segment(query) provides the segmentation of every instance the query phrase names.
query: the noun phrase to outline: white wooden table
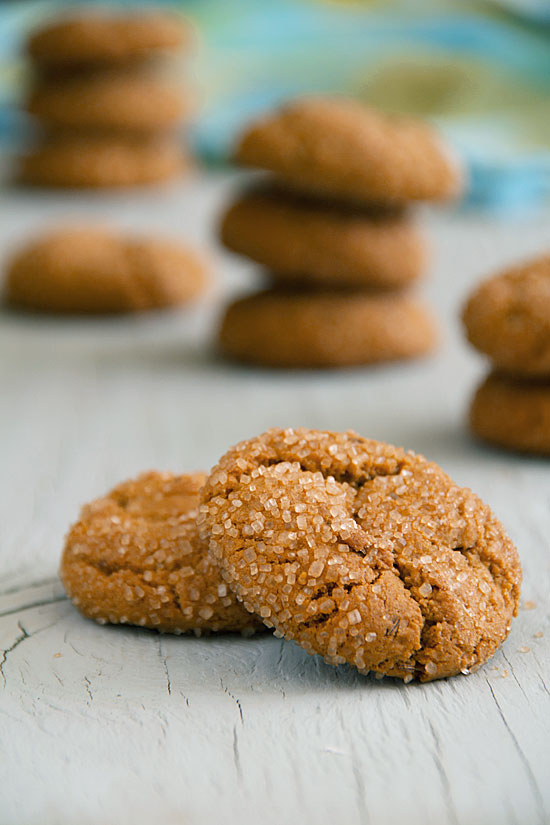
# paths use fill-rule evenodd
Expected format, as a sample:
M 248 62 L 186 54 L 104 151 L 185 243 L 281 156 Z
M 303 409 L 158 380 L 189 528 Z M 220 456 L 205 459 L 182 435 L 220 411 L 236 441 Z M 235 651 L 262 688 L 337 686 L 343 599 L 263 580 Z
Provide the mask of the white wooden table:
M 442 320 L 444 342 L 437 356 L 411 365 L 330 373 L 273 373 L 227 366 L 216 359 L 209 346 L 222 295 L 252 281 L 253 267 L 224 255 L 212 242 L 213 220 L 236 178 L 217 176 L 193 181 L 158 192 L 91 196 L 7 191 L 0 202 L 0 256 L 46 222 L 94 217 L 139 230 L 164 231 L 211 247 L 220 286 L 210 299 L 193 311 L 135 319 L 80 322 L 25 318 L 3 312 L 0 321 L 0 652 L 0 821 L 3 825 L 224 823 L 384 825 L 404 820 L 411 825 L 528 825 L 550 821 L 550 539 L 550 463 L 487 450 L 471 441 L 463 425 L 468 397 L 485 365 L 463 342 L 456 311 L 473 282 L 497 266 L 550 246 L 550 217 L 501 220 L 424 212 L 419 216 L 435 245 L 431 277 L 424 290 Z M 97 626 L 81 617 L 64 596 L 56 575 L 63 535 L 81 503 L 145 468 L 188 470 L 210 466 L 228 446 L 275 424 L 338 429 L 348 428 L 421 451 L 438 462 L 459 482 L 472 487 L 493 506 L 519 547 L 524 566 L 523 607 L 502 650 L 477 674 L 422 686 L 361 677 L 348 667 L 332 668 L 275 638 L 183 638 L 126 628 Z

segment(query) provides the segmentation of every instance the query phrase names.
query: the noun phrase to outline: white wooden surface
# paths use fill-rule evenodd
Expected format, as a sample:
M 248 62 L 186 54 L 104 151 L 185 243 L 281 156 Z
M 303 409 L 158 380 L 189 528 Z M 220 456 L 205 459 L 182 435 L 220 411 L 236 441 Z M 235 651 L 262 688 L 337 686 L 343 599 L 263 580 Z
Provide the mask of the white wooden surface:
M 80 322 L 25 318 L 4 312 L 0 319 L 0 651 L 0 820 L 3 825 L 229 823 L 332 823 L 385 825 L 403 819 L 411 825 L 523 825 L 550 822 L 550 636 L 548 595 L 550 591 L 550 464 L 541 460 L 515 457 L 485 449 L 470 441 L 463 424 L 468 395 L 485 366 L 463 343 L 456 310 L 473 282 L 496 266 L 550 246 L 550 217 L 501 220 L 424 212 L 420 217 L 435 246 L 431 277 L 424 290 L 441 317 L 444 342 L 436 357 L 406 366 L 332 373 L 272 373 L 232 367 L 217 361 L 208 346 L 222 293 L 250 280 L 252 268 L 212 247 L 212 222 L 235 179 L 210 177 L 156 192 L 91 197 L 5 191 L 0 202 L 0 256 L 37 228 L 62 218 L 98 218 L 140 230 L 162 230 L 210 246 L 221 287 L 197 310 L 138 319 Z M 164 637 L 135 629 L 99 627 L 81 617 L 63 595 L 56 573 L 63 535 L 81 503 L 140 470 L 152 467 L 186 470 L 210 466 L 229 445 L 272 425 L 349 428 L 423 452 L 489 501 L 517 542 L 524 564 L 523 608 L 502 651 L 476 675 L 420 686 L 363 678 L 347 667 L 334 669 L 277 639 Z

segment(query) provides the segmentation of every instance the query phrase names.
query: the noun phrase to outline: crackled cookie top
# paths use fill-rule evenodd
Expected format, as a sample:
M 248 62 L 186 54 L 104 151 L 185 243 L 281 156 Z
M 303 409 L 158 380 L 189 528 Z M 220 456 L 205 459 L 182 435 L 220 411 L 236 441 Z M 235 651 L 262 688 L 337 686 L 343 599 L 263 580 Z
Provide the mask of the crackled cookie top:
M 116 487 L 108 495 L 85 506 L 78 521 L 69 532 L 62 558 L 60 574 L 69 596 L 83 614 L 101 623 L 125 623 L 176 633 L 191 631 L 251 631 L 260 626 L 259 621 L 239 605 L 222 580 L 216 565 L 209 559 L 205 545 L 199 538 L 196 525 L 199 490 L 205 478 L 204 474 L 174 475 L 169 473 L 149 472 Z
M 463 319 L 469 341 L 479 350 L 488 356 L 499 370 L 521 375 L 550 376 L 550 253 L 514 267 L 483 282 L 471 295 L 463 311 Z
M 425 681 L 473 669 L 488 659 L 507 635 L 518 604 L 521 570 L 516 549 L 488 507 L 469 489 L 458 487 L 438 466 L 413 453 L 349 433 L 318 432 L 305 429 L 273 429 L 231 449 L 213 470 L 202 491 L 198 527 L 225 579 L 248 609 L 256 612 L 279 634 L 296 641 L 310 653 L 321 653 L 332 664 L 348 662 L 361 670 Z
M 366 203 L 374 201 L 402 203 L 413 200 L 438 200 L 459 195 L 463 184 L 460 167 L 436 132 L 424 122 L 402 117 L 385 115 L 352 99 L 312 97 L 292 102 L 254 122 L 244 133 L 235 151 L 235 159 L 242 164 L 270 171 L 281 181 L 299 191 Z

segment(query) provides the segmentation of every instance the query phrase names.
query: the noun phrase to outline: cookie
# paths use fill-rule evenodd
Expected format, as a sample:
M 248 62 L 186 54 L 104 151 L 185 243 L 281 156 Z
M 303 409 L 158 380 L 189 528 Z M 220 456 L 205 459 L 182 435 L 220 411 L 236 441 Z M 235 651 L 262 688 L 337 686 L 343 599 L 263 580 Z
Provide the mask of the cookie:
M 509 269 L 482 283 L 470 297 L 463 310 L 463 320 L 469 341 L 480 351 L 488 356 L 499 371 L 520 375 L 539 376 L 550 376 L 550 253 Z
M 550 382 L 531 380 L 522 380 L 496 373 L 491 373 L 476 391 L 471 404 L 470 415 L 470 424 L 472 432 L 481 439 L 491 444 L 515 451 L 550 456 Z
M 48 23 L 32 34 L 27 43 L 27 53 L 32 60 L 42 66 L 71 68 L 90 65 L 120 64 L 145 58 L 155 53 L 178 50 L 189 41 L 189 30 L 177 16 L 161 12 L 133 14 L 87 13 Z
M 54 82 L 41 83 L 30 96 L 27 105 L 28 112 L 50 127 L 66 129 L 95 129 L 113 131 L 152 132 L 173 128 L 184 116 L 188 116 L 192 108 L 191 95 L 185 96 L 175 84 L 137 72 L 110 71 L 92 74 L 84 77 L 72 77 Z
M 291 103 L 253 123 L 240 140 L 235 152 L 236 161 L 247 166 L 268 170 L 287 185 L 299 191 L 356 202 L 388 201 L 399 203 L 420 200 L 442 200 L 458 196 L 463 185 L 461 170 L 440 137 L 426 124 L 420 121 L 383 114 L 356 101 L 343 98 L 306 98 Z
M 361 210 L 301 199 L 272 190 L 247 193 L 229 208 L 221 224 L 221 239 L 228 249 L 246 256 L 270 269 L 278 282 L 333 286 L 395 288 L 416 281 L 425 269 L 427 256 L 424 241 L 410 220 L 398 210 Z
M 187 164 L 183 151 L 177 140 L 153 137 L 101 135 L 60 134 L 49 138 L 20 159 L 19 176 L 21 181 L 28 184 L 52 187 L 85 188 L 112 188 L 157 183 L 180 176 Z
M 67 227 L 48 232 L 19 251 L 8 265 L 4 296 L 9 304 L 30 310 L 57 313 L 101 313 L 134 312 L 179 305 L 194 299 L 204 291 L 208 278 L 206 263 L 192 250 L 172 241 L 151 238 L 135 239 L 107 229 L 98 227 Z
M 470 671 L 487 661 L 505 639 L 518 606 L 522 570 L 516 549 L 488 507 L 470 490 L 457 486 L 438 466 L 423 457 L 352 433 L 317 432 L 305 429 L 274 429 L 231 448 L 212 471 L 202 491 L 197 525 L 228 585 L 249 610 L 254 610 L 277 635 L 297 642 L 309 653 L 323 655 L 330 664 L 350 663 L 363 672 L 373 670 L 380 674 L 425 681 Z
M 196 523 L 199 490 L 205 479 L 204 474 L 176 475 L 169 473 L 149 472 L 116 487 L 106 496 L 83 507 L 79 520 L 68 533 L 62 557 L 60 574 L 68 595 L 82 614 L 102 624 L 109 622 L 136 625 L 174 633 L 193 631 L 235 631 L 250 632 L 262 625 L 238 603 L 221 578 L 217 567 L 209 558 L 204 544 L 199 538 Z
M 371 294 L 360 291 L 339 292 L 319 291 L 312 292 L 283 289 L 269 289 L 234 301 L 227 309 L 218 335 L 222 352 L 230 357 L 247 363 L 275 367 L 334 367 L 363 365 L 422 356 L 434 348 L 437 336 L 430 312 L 414 299 L 400 294 Z

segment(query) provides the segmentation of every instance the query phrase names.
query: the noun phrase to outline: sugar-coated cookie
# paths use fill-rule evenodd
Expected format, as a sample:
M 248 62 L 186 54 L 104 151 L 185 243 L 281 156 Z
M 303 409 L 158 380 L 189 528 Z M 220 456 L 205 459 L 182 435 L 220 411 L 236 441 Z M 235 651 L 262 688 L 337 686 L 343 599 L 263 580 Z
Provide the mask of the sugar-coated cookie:
M 523 380 L 492 372 L 478 388 L 472 400 L 470 411 L 470 424 L 472 432 L 484 441 L 514 451 L 550 456 L 550 381 L 534 380 Z
M 114 14 L 98 12 L 87 12 L 47 23 L 32 34 L 27 43 L 27 54 L 40 65 L 60 67 L 74 67 L 90 65 L 118 64 L 143 58 L 158 52 L 171 51 L 181 48 L 189 39 L 189 30 L 177 16 L 161 12 Z
M 60 574 L 69 597 L 83 614 L 101 623 L 123 623 L 176 633 L 191 631 L 252 631 L 262 625 L 238 603 L 223 581 L 215 564 L 209 559 L 205 545 L 199 538 L 196 523 L 199 490 L 205 479 L 204 474 L 174 475 L 169 473 L 149 472 L 116 487 L 108 495 L 84 506 L 78 522 L 69 531 L 62 557 Z
M 46 140 L 20 159 L 19 176 L 22 182 L 39 186 L 77 188 L 114 188 L 162 182 L 180 176 L 188 164 L 183 149 L 177 140 L 163 137 L 126 135 L 118 137 L 112 134 L 99 135 L 65 134 L 61 133 Z
M 127 237 L 118 232 L 98 227 L 66 227 L 48 232 L 20 250 L 8 265 L 5 287 L 5 298 L 9 304 L 34 311 L 58 313 L 106 313 L 129 312 L 179 305 L 192 300 L 203 292 L 208 280 L 207 265 L 195 251 L 181 244 L 163 239 Z
M 27 109 L 32 115 L 50 127 L 66 129 L 94 129 L 114 131 L 147 132 L 161 131 L 173 128 L 184 116 L 188 116 L 192 107 L 191 95 L 185 95 L 174 83 L 139 72 L 106 71 L 92 73 L 83 77 L 77 76 L 39 84 L 28 98 Z
M 282 289 L 269 289 L 237 300 L 227 307 L 220 330 L 219 341 L 222 352 L 232 358 L 253 364 L 277 367 L 331 367 L 374 364 L 380 362 L 412 358 L 426 354 L 434 348 L 437 336 L 431 314 L 419 301 L 402 294 L 372 294 L 361 291 L 340 292 L 318 291 L 313 292 Z
M 507 636 L 520 599 L 521 566 L 515 547 L 488 507 L 471 490 L 457 486 L 438 466 L 423 457 L 352 433 L 321 432 L 302 429 L 274 429 L 231 448 L 213 469 L 202 491 L 198 522 L 200 532 L 227 583 L 248 609 L 256 612 L 280 636 L 294 640 L 308 652 L 322 654 L 331 664 L 350 663 L 362 671 L 425 681 L 469 671 L 486 662 Z
M 253 123 L 242 136 L 235 152 L 235 159 L 241 164 L 268 170 L 287 185 L 299 191 L 356 202 L 398 202 L 447 199 L 459 194 L 462 187 L 462 175 L 459 165 L 435 131 L 424 122 L 383 114 L 356 101 L 343 98 L 305 98 L 291 103 Z
M 270 269 L 277 281 L 291 283 L 297 282 L 309 285 L 394 288 L 411 283 L 419 278 L 426 266 L 426 247 L 423 239 L 408 217 L 398 210 L 379 209 L 361 210 L 300 198 L 273 189 L 261 191 L 252 191 L 239 198 L 225 214 L 221 227 L 221 239 L 227 248 L 248 257 Z
M 488 356 L 498 370 L 519 375 L 544 376 L 550 377 L 550 253 L 509 269 L 482 283 L 473 293 L 464 307 L 463 319 L 469 341 L 480 351 Z

